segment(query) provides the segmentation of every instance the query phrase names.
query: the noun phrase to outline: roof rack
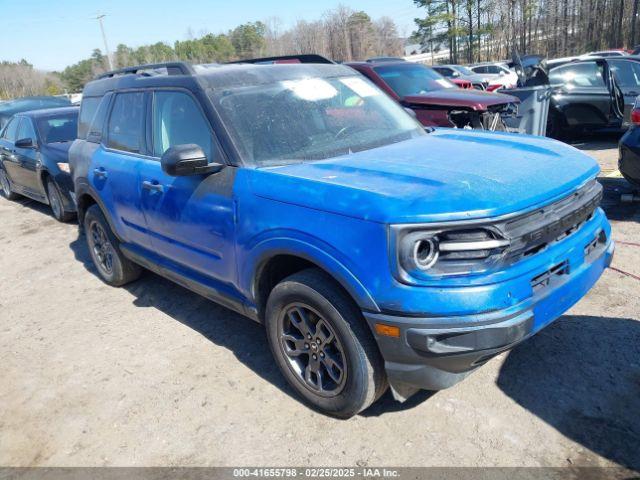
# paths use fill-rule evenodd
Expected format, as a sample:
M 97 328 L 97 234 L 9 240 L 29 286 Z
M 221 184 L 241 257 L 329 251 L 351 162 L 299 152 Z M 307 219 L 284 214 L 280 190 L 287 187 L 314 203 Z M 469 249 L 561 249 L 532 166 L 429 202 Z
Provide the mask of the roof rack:
M 167 72 L 167 75 L 193 75 L 195 72 L 191 64 L 183 62 L 179 62 L 168 62 L 152 64 L 148 64 L 133 66 L 107 72 L 98 76 L 97 79 L 111 78 L 118 75 L 137 74 L 142 71 L 149 70 L 153 70 L 162 68 L 166 68 Z
M 297 55 L 288 55 L 259 58 L 240 60 L 227 63 L 232 64 L 241 64 L 243 63 L 258 64 L 293 63 L 310 63 L 333 64 L 334 62 L 320 55 L 314 54 L 301 54 Z

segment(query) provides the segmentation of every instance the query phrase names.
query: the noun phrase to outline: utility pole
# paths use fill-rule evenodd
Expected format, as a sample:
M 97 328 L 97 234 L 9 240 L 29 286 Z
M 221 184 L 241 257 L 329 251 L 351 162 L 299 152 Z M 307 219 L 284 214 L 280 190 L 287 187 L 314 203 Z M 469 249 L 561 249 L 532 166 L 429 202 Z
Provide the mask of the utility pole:
M 113 67 L 110 53 L 105 32 L 102 19 L 107 15 L 105 14 L 98 14 L 95 18 L 99 23 L 103 39 L 106 54 L 109 70 L 113 70 Z
M 631 41 L 630 48 L 635 48 L 636 44 L 636 30 L 638 19 L 638 14 L 639 2 L 638 0 L 634 0 L 633 7 L 633 11 L 631 19 Z

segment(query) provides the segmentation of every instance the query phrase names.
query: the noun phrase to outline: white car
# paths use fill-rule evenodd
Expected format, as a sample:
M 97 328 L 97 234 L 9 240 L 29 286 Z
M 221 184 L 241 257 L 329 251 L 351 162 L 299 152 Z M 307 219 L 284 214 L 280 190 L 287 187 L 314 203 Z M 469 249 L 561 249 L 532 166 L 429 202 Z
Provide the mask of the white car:
M 469 67 L 472 71 L 478 74 L 481 74 L 490 79 L 490 84 L 488 90 L 495 90 L 499 88 L 513 88 L 517 86 L 518 78 L 517 74 L 511 70 L 506 65 L 499 63 L 485 63 L 474 65 Z
M 581 60 L 586 58 L 595 57 L 624 57 L 630 55 L 626 51 L 618 50 L 607 50 L 601 51 L 590 52 L 577 57 Z

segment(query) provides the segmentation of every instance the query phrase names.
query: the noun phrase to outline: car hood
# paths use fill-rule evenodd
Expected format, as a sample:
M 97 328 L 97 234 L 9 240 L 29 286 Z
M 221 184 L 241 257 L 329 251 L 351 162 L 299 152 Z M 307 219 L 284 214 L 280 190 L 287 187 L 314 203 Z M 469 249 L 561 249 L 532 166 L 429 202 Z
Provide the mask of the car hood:
M 451 88 L 429 92 L 423 94 L 406 96 L 402 98 L 403 103 L 411 105 L 429 105 L 464 107 L 477 111 L 485 111 L 491 106 L 512 103 L 519 103 L 519 100 L 515 97 L 508 95 L 487 92 L 479 90 L 471 90 Z
M 41 148 L 41 153 L 47 156 L 51 160 L 57 162 L 68 162 L 68 152 L 73 142 L 61 142 L 59 143 L 54 143 L 44 144 Z
M 326 160 L 256 169 L 251 177 L 251 188 L 256 195 L 272 200 L 382 223 L 406 223 L 486 218 L 533 209 L 569 194 L 597 175 L 599 167 L 593 159 L 570 146 L 548 139 L 523 135 L 447 129 L 440 129 L 427 136 L 383 147 Z

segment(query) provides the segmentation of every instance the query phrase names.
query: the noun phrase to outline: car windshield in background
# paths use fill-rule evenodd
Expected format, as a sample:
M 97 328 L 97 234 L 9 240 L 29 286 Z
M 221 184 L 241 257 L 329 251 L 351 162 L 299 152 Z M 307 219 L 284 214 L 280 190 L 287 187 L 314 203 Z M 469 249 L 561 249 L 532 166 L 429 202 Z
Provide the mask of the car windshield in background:
M 36 122 L 38 131 L 43 144 L 70 142 L 76 139 L 77 133 L 77 125 L 78 117 L 77 113 L 71 113 L 67 114 L 40 118 Z
M 213 91 L 212 99 L 229 130 L 234 141 L 246 160 L 258 166 L 269 166 L 324 159 L 404 141 L 425 134 L 423 128 L 397 104 L 369 82 L 358 76 L 310 78 L 277 81 L 272 83 L 231 87 Z
M 454 84 L 449 81 L 436 72 L 424 66 L 416 64 L 408 64 L 400 63 L 380 66 L 374 68 L 375 72 L 401 97 L 412 95 L 417 95 L 439 90 L 453 88 L 457 88 Z

